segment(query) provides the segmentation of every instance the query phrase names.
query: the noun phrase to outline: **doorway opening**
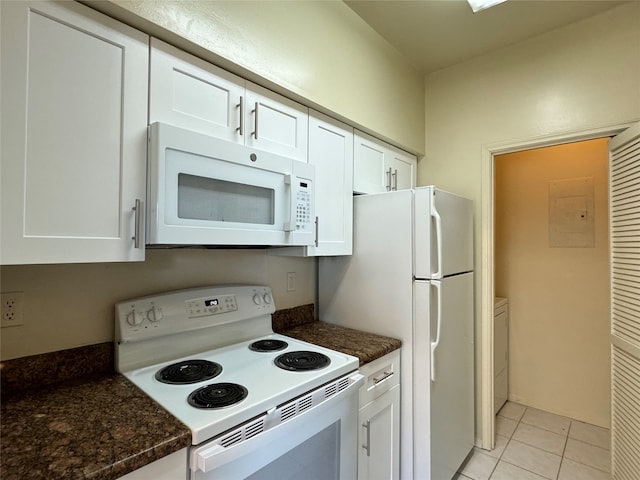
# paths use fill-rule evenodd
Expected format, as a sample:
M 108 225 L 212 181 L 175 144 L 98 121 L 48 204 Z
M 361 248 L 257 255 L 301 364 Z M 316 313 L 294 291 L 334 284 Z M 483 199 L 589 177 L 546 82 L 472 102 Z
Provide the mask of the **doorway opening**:
M 480 295 L 479 368 L 480 384 L 477 408 L 478 419 L 477 424 L 478 430 L 477 435 L 479 447 L 490 450 L 495 446 L 494 388 L 493 368 L 494 362 L 494 299 L 496 295 L 494 283 L 495 245 L 494 231 L 495 227 L 495 205 L 494 201 L 495 191 L 494 173 L 495 169 L 495 157 L 499 155 L 602 138 L 615 136 L 630 125 L 623 124 L 579 132 L 569 132 L 564 134 L 511 142 L 491 144 L 483 146 L 482 161 L 482 196 L 481 215 L 483 228 L 481 234 L 481 262 Z
M 606 428 L 610 428 L 610 350 L 609 335 L 610 309 L 609 278 L 608 137 L 515 152 L 494 156 L 494 294 L 508 300 L 508 353 L 500 351 L 505 322 L 494 322 L 494 369 L 502 365 L 495 359 L 507 353 L 508 397 L 511 401 Z M 494 395 L 498 402 L 505 396 L 504 371 L 495 372 Z

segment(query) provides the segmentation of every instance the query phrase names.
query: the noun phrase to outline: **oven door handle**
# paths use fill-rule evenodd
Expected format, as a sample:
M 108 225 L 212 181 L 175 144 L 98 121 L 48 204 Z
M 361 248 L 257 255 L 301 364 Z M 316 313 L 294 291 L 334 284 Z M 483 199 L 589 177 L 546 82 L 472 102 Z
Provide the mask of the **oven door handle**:
M 276 436 L 281 434 L 282 430 L 289 428 L 299 429 L 296 421 L 322 408 L 330 408 L 348 395 L 355 394 L 364 382 L 364 377 L 357 372 L 349 376 L 351 382 L 349 386 L 340 391 L 321 403 L 288 420 L 282 422 L 250 438 L 245 439 L 226 447 L 218 444 L 200 447 L 192 451 L 191 467 L 194 471 L 198 470 L 206 473 L 214 470 L 241 457 L 251 451 L 255 451 L 267 447 L 271 444 Z M 270 421 L 269 417 L 275 413 L 270 412 L 265 415 L 265 425 Z

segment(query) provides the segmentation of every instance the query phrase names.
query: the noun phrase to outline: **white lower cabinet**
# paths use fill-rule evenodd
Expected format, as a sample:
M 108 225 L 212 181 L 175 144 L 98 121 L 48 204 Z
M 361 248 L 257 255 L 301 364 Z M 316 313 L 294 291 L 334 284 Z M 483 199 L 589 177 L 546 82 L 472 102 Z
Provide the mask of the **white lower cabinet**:
M 360 389 L 358 476 L 358 480 L 399 480 L 400 414 L 400 363 L 399 349 L 361 367 L 359 372 L 365 376 L 365 384 Z
M 161 458 L 139 469 L 122 476 L 117 480 L 185 480 L 187 477 L 188 448 L 185 448 Z
M 5 264 L 144 261 L 144 209 L 140 204 L 145 199 L 146 167 L 148 67 L 148 36 L 77 2 L 1 2 L 1 64 L 2 74 L 1 97 L 1 221 L 0 262 Z

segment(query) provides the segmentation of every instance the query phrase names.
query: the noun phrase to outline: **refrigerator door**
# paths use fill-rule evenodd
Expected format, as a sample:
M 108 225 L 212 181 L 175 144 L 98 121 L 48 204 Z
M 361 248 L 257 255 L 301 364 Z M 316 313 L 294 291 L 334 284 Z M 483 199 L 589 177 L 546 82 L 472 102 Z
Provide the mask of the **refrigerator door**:
M 414 269 L 416 278 L 427 279 L 437 279 L 454 274 L 473 271 L 473 204 L 471 200 L 433 187 L 423 187 L 415 190 L 415 211 L 414 218 L 415 240 L 415 264 Z
M 430 364 L 431 442 L 430 454 L 431 460 L 431 479 L 452 478 L 473 447 L 474 439 L 474 353 L 473 330 L 473 273 L 467 273 L 446 278 L 432 283 L 439 286 L 436 290 L 436 301 L 432 302 L 431 314 L 432 318 L 430 336 Z M 439 315 L 442 321 L 437 321 Z

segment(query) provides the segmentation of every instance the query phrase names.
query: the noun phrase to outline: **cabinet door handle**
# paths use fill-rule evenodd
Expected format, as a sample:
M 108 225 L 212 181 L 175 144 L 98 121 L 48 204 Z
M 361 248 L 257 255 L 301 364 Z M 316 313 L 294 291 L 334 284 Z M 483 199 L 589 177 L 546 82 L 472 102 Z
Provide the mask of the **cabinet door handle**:
M 366 430 L 366 443 L 361 446 L 366 450 L 368 458 L 369 456 L 370 458 L 370 420 L 368 420 L 362 425 Z
M 141 248 L 142 241 L 144 228 L 144 215 L 143 211 L 144 207 L 144 203 L 139 199 L 135 199 L 135 205 L 132 209 L 135 215 L 134 228 L 134 235 L 132 238 L 134 241 L 134 248 Z
M 315 247 L 318 247 L 319 241 L 319 218 L 317 215 L 315 218 Z
M 393 179 L 393 183 L 392 190 L 398 191 L 398 180 L 397 169 L 395 169 L 394 173 L 391 175 Z
M 392 371 L 389 372 L 385 371 L 381 377 L 375 377 L 373 378 L 374 384 L 378 384 L 382 382 L 388 378 L 394 375 L 394 372 Z
M 244 136 L 244 101 L 243 96 L 240 96 L 240 100 L 238 105 L 237 105 L 239 109 L 239 126 L 236 130 L 238 131 L 240 136 Z
M 258 127 L 259 119 L 258 121 L 259 113 L 259 102 L 255 102 L 255 107 L 253 111 L 254 115 L 254 130 L 252 133 L 255 139 L 257 140 L 258 138 Z
M 391 174 L 392 170 L 391 167 L 385 172 L 386 178 L 386 182 L 385 186 L 387 191 L 390 191 L 391 189 Z

